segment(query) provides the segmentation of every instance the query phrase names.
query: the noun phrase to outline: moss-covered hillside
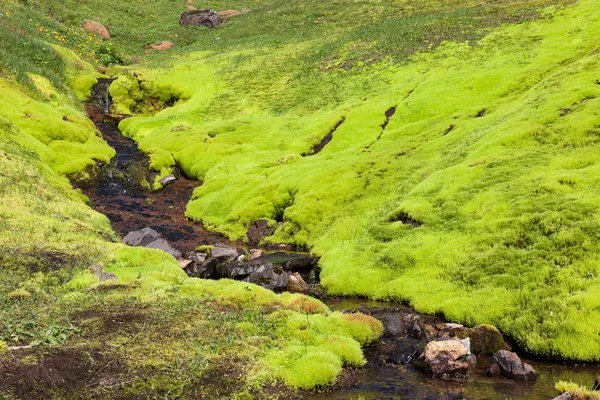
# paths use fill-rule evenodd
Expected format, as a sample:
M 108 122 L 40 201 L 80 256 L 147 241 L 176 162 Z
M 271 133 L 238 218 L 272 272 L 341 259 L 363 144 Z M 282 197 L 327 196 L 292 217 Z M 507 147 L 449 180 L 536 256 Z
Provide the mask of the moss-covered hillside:
M 116 102 L 112 111 L 138 115 L 122 122 L 120 128 L 151 155 L 152 167 L 164 175 L 177 163 L 187 175 L 203 182 L 188 205 L 187 215 L 235 239 L 243 238 L 251 221 L 266 217 L 277 230 L 266 242 L 296 244 L 321 256 L 322 282 L 331 293 L 404 301 L 422 312 L 442 314 L 455 322 L 494 324 L 536 354 L 588 361 L 600 361 L 599 229 L 600 101 L 600 10 L 594 0 L 425 1 L 421 0 L 253 1 L 194 1 L 197 8 L 250 10 L 213 29 L 178 26 L 186 1 L 63 0 L 32 2 L 0 1 L 0 114 L 2 125 L 0 296 L 3 340 L 10 345 L 36 342 L 40 347 L 0 358 L 1 371 L 16 371 L 31 364 L 42 369 L 62 354 L 98 366 L 99 396 L 115 386 L 125 396 L 140 393 L 223 396 L 225 392 L 253 396 L 261 385 L 286 383 L 290 387 L 311 388 L 333 382 L 343 367 L 363 364 L 358 345 L 374 339 L 381 328 L 370 319 L 353 321 L 304 296 L 276 295 L 246 284 L 186 279 L 175 262 L 156 252 L 121 248 L 106 219 L 89 208 L 63 177 L 114 155 L 79 110 L 96 74 L 89 64 L 108 64 L 107 74 L 118 78 L 110 90 Z M 104 23 L 114 36 L 103 40 L 78 29 L 85 18 Z M 95 263 L 118 275 L 119 282 L 102 282 L 86 268 Z M 31 386 L 0 386 L 0 393 L 20 397 L 18 390 L 41 390 L 34 375 Z M 167 51 L 144 50 L 148 44 L 169 39 L 175 46 Z M 72 389 L 84 394 L 86 387 L 58 388 L 53 397 Z M 156 345 L 162 334 L 169 338 L 164 346 Z
M 531 351 L 543 355 L 586 360 L 600 360 L 598 270 L 598 101 L 600 92 L 598 62 L 600 14 L 594 1 L 572 2 L 505 2 L 488 4 L 412 2 L 336 2 L 336 7 L 279 2 L 233 19 L 221 28 L 197 32 L 204 42 L 211 39 L 218 44 L 194 45 L 114 72 L 121 78 L 112 86 L 119 112 L 130 112 L 140 92 L 180 99 L 175 105 L 152 116 L 127 119 L 120 128 L 154 156 L 154 168 L 163 171 L 175 162 L 189 175 L 205 182 L 188 205 L 188 215 L 236 239 L 244 236 L 249 222 L 263 217 L 281 225 L 268 241 L 305 245 L 321 257 L 322 281 L 331 293 L 406 301 L 422 312 L 442 314 L 456 322 L 494 324 Z M 274 21 L 286 21 L 294 13 L 306 12 L 305 18 L 284 26 Z M 332 140 L 316 155 L 311 149 L 332 132 Z M 169 60 L 166 68 L 158 60 Z

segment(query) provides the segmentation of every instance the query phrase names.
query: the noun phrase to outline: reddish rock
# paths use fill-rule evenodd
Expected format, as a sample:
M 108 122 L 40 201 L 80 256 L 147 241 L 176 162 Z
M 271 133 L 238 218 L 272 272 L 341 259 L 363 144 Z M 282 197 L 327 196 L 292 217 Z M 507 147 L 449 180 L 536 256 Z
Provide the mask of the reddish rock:
M 486 371 L 486 375 L 492 377 L 498 377 L 501 375 L 500 366 L 499 368 L 498 364 L 491 364 L 491 365 Z
M 259 249 L 252 249 L 250 250 L 249 259 L 252 260 L 259 258 L 263 256 L 263 251 Z
M 241 12 L 237 10 L 225 10 L 223 11 L 219 11 L 218 14 L 220 18 L 225 19 L 236 16 L 241 14 Z
M 82 28 L 86 31 L 94 33 L 99 35 L 105 38 L 110 38 L 111 36 L 110 32 L 109 31 L 105 26 L 100 23 L 91 20 L 87 20 L 82 24 Z
M 189 10 L 190 11 L 197 10 L 194 6 L 190 5 L 187 5 L 186 7 L 188 11 Z
M 173 47 L 173 43 L 169 41 L 161 41 L 163 42 L 151 44 L 145 48 L 145 49 L 162 51 L 170 49 Z
M 269 221 L 265 219 L 256 220 L 251 222 L 247 233 L 248 241 L 249 245 L 257 245 L 261 242 L 263 238 L 273 233 L 273 229 L 269 227 Z
M 428 343 L 424 351 L 419 358 L 416 365 L 430 372 L 432 376 L 441 378 L 460 377 L 464 377 L 469 368 L 469 364 L 463 360 L 469 355 L 469 351 L 465 345 L 459 340 L 453 339 L 454 340 L 435 341 Z
M 309 285 L 305 282 L 300 274 L 296 272 L 297 273 L 289 273 L 287 288 L 288 291 L 294 293 L 307 293 L 310 289 Z

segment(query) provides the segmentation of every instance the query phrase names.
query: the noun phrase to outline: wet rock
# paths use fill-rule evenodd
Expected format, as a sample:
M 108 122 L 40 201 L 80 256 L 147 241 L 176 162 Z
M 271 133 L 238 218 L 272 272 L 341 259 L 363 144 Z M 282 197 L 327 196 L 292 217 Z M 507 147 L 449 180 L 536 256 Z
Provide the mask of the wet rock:
M 176 177 L 175 176 L 171 174 L 172 175 L 168 175 L 160 179 L 159 182 L 162 186 L 166 186 L 176 181 Z
M 90 20 L 85 20 L 81 26 L 83 30 L 93 33 L 97 34 L 105 38 L 110 38 L 111 36 L 110 32 L 109 31 L 105 26 L 98 22 Z
M 194 277 L 204 277 L 206 270 L 202 270 L 203 274 L 199 274 L 203 264 L 206 260 L 207 256 L 205 253 L 199 252 L 191 252 L 187 254 L 187 258 L 190 262 L 184 268 L 187 274 Z
M 164 239 L 158 239 L 154 241 L 143 247 L 157 249 L 165 252 L 171 255 L 176 258 L 180 258 L 183 254 L 181 252 L 170 245 L 169 242 Z
M 474 354 L 470 354 L 465 357 L 465 362 L 467 362 L 471 368 L 475 368 L 477 364 L 477 358 Z
M 199 264 L 201 264 L 206 260 L 207 256 L 205 253 L 199 252 L 190 252 L 187 258 L 191 260 L 193 262 Z
M 237 261 L 235 261 L 238 257 L 238 252 L 236 248 L 223 246 L 225 247 L 214 247 L 211 251 L 211 255 L 200 265 L 194 267 L 196 272 L 192 276 L 206 278 L 231 278 L 237 276 L 235 271 L 231 273 L 229 264 L 236 265 Z
M 226 261 L 230 261 L 234 260 L 238 257 L 238 253 L 236 248 L 230 247 L 214 247 L 211 251 L 211 259 L 215 259 L 221 262 Z
M 384 326 L 385 334 L 391 336 L 406 336 L 409 330 L 409 326 L 405 320 L 397 314 L 387 313 L 381 320 Z
M 432 340 L 437 337 L 438 337 L 439 331 L 431 325 L 427 324 L 423 324 L 422 326 L 425 336 L 426 340 Z
M 424 338 L 424 334 L 423 330 L 417 321 L 415 321 L 412 326 L 409 332 L 409 336 L 413 338 L 420 339 Z
M 455 377 L 464 377 L 468 370 L 469 364 L 464 361 L 465 357 L 469 354 L 468 350 L 460 340 L 445 340 L 443 341 L 433 341 L 428 343 L 423 353 L 419 358 L 416 364 L 419 367 L 431 373 L 433 377 L 445 379 Z
M 567 392 L 551 400 L 568 400 L 573 399 L 573 398 L 570 393 Z
M 484 324 L 473 328 L 465 328 L 459 329 L 454 332 L 455 336 L 461 338 L 470 338 L 472 347 L 472 352 L 475 354 L 487 354 L 491 355 L 503 348 L 504 340 L 502 335 L 497 328 L 491 325 Z
M 288 282 L 288 275 L 285 271 L 280 271 L 274 268 L 272 264 L 269 263 L 262 265 L 255 271 L 251 273 L 245 281 L 259 285 L 267 289 L 277 291 L 281 291 L 287 288 Z
M 486 371 L 486 375 L 492 377 L 498 378 L 501 374 L 500 368 L 498 364 L 491 364 L 489 368 Z
M 415 361 L 423 352 L 427 343 L 421 340 L 405 337 L 406 338 L 401 338 L 394 342 L 392 348 L 385 353 L 385 361 L 389 364 L 397 364 L 406 365 Z
M 294 293 L 307 293 L 311 287 L 307 284 L 304 280 L 300 274 L 296 272 L 297 273 L 288 273 L 288 278 L 287 291 Z
M 506 377 L 517 380 L 531 381 L 535 381 L 537 377 L 537 374 L 534 368 L 530 365 L 522 362 L 520 358 L 515 353 L 504 350 L 500 350 L 493 355 L 491 362 L 498 365 L 501 374 Z
M 247 278 L 250 274 L 258 270 L 261 266 L 244 262 L 234 261 L 233 262 L 229 262 L 218 264 L 216 268 L 216 273 L 220 278 L 241 279 Z
M 255 246 L 259 244 L 264 237 L 268 236 L 272 233 L 272 229 L 269 228 L 269 223 L 266 219 L 256 220 L 251 222 L 247 233 L 248 241 L 249 245 Z
M 160 234 L 151 228 L 147 227 L 137 231 L 130 232 L 123 238 L 121 242 L 128 245 L 133 246 L 137 246 L 144 247 L 154 241 L 160 238 Z
M 249 256 L 249 260 L 252 260 L 257 259 L 263 256 L 263 251 L 259 249 L 251 249 L 250 252 Z
M 179 21 L 180 25 L 195 26 L 203 26 L 211 28 L 217 26 L 219 23 L 219 16 L 217 12 L 213 10 L 207 9 L 203 9 L 201 10 L 191 10 L 184 12 L 181 16 Z

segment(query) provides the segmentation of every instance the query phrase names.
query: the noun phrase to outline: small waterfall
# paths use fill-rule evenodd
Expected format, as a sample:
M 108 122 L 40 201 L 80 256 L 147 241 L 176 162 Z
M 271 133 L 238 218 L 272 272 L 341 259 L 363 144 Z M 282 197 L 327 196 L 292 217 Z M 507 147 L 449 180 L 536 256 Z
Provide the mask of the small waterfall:
M 110 110 L 110 106 L 112 105 L 112 99 L 109 92 L 109 89 L 112 83 L 117 78 L 99 78 L 98 83 L 93 86 L 91 90 L 91 100 L 103 113 L 108 114 Z

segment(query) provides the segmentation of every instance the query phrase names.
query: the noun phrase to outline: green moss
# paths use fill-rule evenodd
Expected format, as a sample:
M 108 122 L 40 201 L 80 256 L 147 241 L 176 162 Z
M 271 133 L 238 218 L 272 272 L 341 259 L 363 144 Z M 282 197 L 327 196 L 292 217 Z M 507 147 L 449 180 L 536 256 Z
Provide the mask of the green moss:
M 582 387 L 572 382 L 559 381 L 556 385 L 557 390 L 562 393 L 569 393 L 572 397 L 576 399 L 589 400 L 595 400 L 600 399 L 600 392 L 598 391 L 590 390 L 585 387 Z
M 19 289 L 11 292 L 7 294 L 7 298 L 9 299 L 24 300 L 28 299 L 31 297 L 31 293 L 28 291 L 24 289 Z
M 504 342 L 503 335 L 493 326 L 484 324 L 473 328 L 462 328 L 455 333 L 456 336 L 462 339 L 466 338 L 470 338 L 471 352 L 475 354 L 483 354 L 492 355 L 503 348 Z
M 0 357 L 4 356 L 8 351 L 8 344 L 4 341 L 0 340 Z

